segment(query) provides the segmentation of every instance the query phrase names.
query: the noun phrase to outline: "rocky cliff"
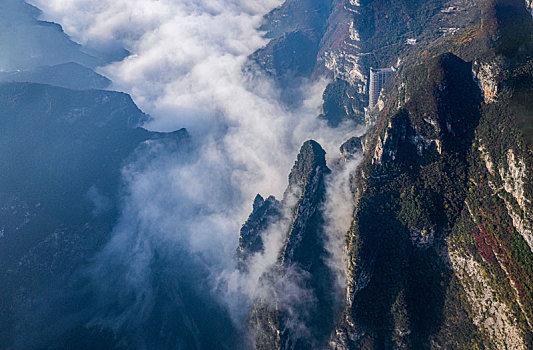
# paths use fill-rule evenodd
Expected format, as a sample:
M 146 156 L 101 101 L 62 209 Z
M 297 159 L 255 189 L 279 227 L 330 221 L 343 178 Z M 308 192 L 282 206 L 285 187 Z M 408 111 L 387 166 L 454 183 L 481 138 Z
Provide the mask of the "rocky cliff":
M 339 349 L 473 349 L 528 349 L 533 347 L 532 319 L 533 301 L 533 264 L 532 233 L 533 159 L 531 134 L 533 90 L 532 86 L 533 26 L 530 3 L 517 0 L 457 1 L 420 1 L 417 5 L 401 1 L 390 4 L 376 0 L 365 2 L 343 2 L 342 9 L 334 2 L 325 33 L 335 33 L 337 46 L 321 48 L 317 61 L 335 77 L 324 95 L 324 114 L 333 126 L 349 117 L 367 125 L 370 129 L 360 143 L 365 158 L 354 173 L 353 190 L 356 203 L 351 227 L 345 239 L 346 285 L 344 311 L 335 314 L 338 326 L 331 328 L 329 347 Z M 362 118 L 366 91 L 366 72 L 370 65 L 386 66 L 398 64 L 396 76 L 385 86 L 377 106 Z M 270 327 L 279 340 L 269 343 L 256 343 L 256 348 L 285 348 L 278 327 Z M 342 13 L 348 31 L 334 31 L 331 19 Z M 263 310 L 255 308 L 253 314 L 256 320 Z M 270 314 L 268 321 L 279 319 L 279 314 Z
M 321 210 L 325 197 L 325 177 L 330 171 L 326 165 L 324 151 L 316 141 L 307 141 L 303 145 L 289 177 L 289 185 L 280 204 L 271 199 L 264 201 L 258 196 L 254 203 L 254 210 L 241 232 L 241 246 L 239 251 L 250 255 L 261 246 L 261 240 L 266 238 L 267 227 L 265 221 L 280 220 L 279 208 L 274 216 L 271 212 L 273 206 L 282 206 L 287 220 L 282 237 L 277 263 L 261 276 L 263 293 L 255 299 L 249 318 L 249 328 L 253 337 L 252 344 L 261 349 L 283 348 L 306 349 L 326 346 L 329 330 L 334 324 L 334 312 L 336 307 L 335 290 L 330 289 L 333 284 L 333 274 L 326 262 L 329 253 L 325 250 L 326 237 L 322 229 L 324 219 Z M 242 241 L 249 241 L 253 234 L 256 244 L 244 246 Z
M 339 348 L 365 347 L 376 348 L 525 348 L 531 347 L 531 284 L 530 277 L 532 253 L 527 221 L 528 201 L 525 188 L 532 178 L 527 172 L 531 152 L 521 123 L 526 116 L 516 110 L 524 107 L 524 94 L 530 95 L 528 84 L 516 82 L 530 74 L 527 52 L 531 52 L 531 21 L 522 3 L 508 1 L 479 3 L 482 19 L 474 28 L 458 29 L 457 34 L 436 40 L 432 55 L 408 59 L 380 106 L 375 110 L 377 123 L 367 136 L 366 145 L 369 150 L 359 176 L 357 209 L 349 239 L 350 283 L 348 287 L 349 305 L 342 326 L 335 332 L 333 344 Z M 519 26 L 528 33 L 517 38 L 511 31 Z M 375 226 L 376 217 L 381 217 L 388 225 Z

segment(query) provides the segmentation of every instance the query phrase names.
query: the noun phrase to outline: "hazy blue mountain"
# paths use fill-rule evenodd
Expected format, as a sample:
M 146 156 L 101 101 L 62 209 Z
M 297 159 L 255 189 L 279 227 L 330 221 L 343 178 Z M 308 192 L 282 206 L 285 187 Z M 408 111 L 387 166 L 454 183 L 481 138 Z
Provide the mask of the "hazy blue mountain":
M 266 47 L 257 51 L 252 57 L 268 72 L 279 79 L 285 85 L 290 85 L 295 78 L 310 77 L 314 70 L 317 63 L 317 56 L 322 38 L 327 28 L 327 22 L 333 5 L 331 0 L 310 1 L 304 0 L 289 0 L 265 16 L 265 23 L 261 29 L 267 31 L 266 36 L 271 39 Z
M 54 23 L 41 21 L 36 18 L 40 15 L 40 10 L 20 0 L 3 0 L 0 4 L 0 53 L 0 71 L 13 71 L 23 69 L 28 69 L 40 66 L 55 65 L 63 63 L 74 62 L 90 67 L 95 67 L 100 61 L 82 50 L 81 46 L 72 41 L 63 31 L 60 25 Z
M 178 147 L 188 141 L 186 130 L 165 134 L 150 132 L 140 127 L 148 117 L 138 109 L 127 94 L 96 90 L 77 91 L 46 85 L 26 83 L 0 83 L 0 183 L 0 233 L 0 272 L 3 282 L 0 291 L 0 331 L 3 349 L 16 335 L 17 321 L 25 312 L 28 300 L 35 298 L 59 281 L 63 281 L 105 242 L 118 217 L 119 211 L 119 186 L 121 182 L 121 169 L 138 148 L 147 142 L 170 142 Z M 61 283 L 55 290 L 61 294 Z
M 17 201 L 31 203 L 30 207 L 62 224 L 81 223 L 98 215 L 116 215 L 118 190 L 121 167 L 136 148 L 145 141 L 166 138 L 181 140 L 186 139 L 186 132 L 182 130 L 175 133 L 165 134 L 150 132 L 140 127 L 147 116 L 138 109 L 128 95 L 122 93 L 95 90 L 77 91 L 45 85 L 25 83 L 0 83 L 0 167 L 2 175 L 0 182 L 0 193 Z M 13 232 L 4 228 L 0 256 L 4 267 L 16 262 L 18 258 L 39 242 L 47 234 L 37 227 L 35 232 L 13 228 Z
M 73 89 L 105 89 L 111 84 L 110 80 L 88 68 L 73 62 L 50 66 L 46 66 L 12 72 L 0 72 L 0 81 L 5 82 L 29 82 L 52 85 L 62 87 Z

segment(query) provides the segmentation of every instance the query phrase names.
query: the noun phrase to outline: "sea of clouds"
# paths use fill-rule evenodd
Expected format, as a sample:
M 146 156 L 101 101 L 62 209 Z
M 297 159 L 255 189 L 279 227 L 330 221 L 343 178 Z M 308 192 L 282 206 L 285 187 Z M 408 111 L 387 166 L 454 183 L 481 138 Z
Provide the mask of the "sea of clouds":
M 150 289 L 154 258 L 186 252 L 208 270 L 211 277 L 207 283 L 211 289 L 217 290 L 222 282 L 226 287 L 220 298 L 233 312 L 235 318 L 242 316 L 243 303 L 231 298 L 258 295 L 250 291 L 258 286 L 259 276 L 274 263 L 282 241 L 281 232 L 271 232 L 266 251 L 256 257 L 251 275 L 241 276 L 235 270 L 235 254 L 241 225 L 250 213 L 253 199 L 257 193 L 280 197 L 288 184 L 287 177 L 301 145 L 306 139 L 315 139 L 326 149 L 329 161 L 336 159 L 339 145 L 357 132 L 353 125 L 347 124 L 331 129 L 325 121 L 316 117 L 321 113 L 322 94 L 328 80 L 302 81 L 302 100 L 290 107 L 280 102 L 283 91 L 258 70 L 245 69 L 249 55 L 268 43 L 259 29 L 265 14 L 283 2 L 278 0 L 33 0 L 30 2 L 43 10 L 43 18 L 61 24 L 68 35 L 86 47 L 122 46 L 132 54 L 122 60 L 97 69 L 113 81 L 112 89 L 129 93 L 140 108 L 152 117 L 146 128 L 158 131 L 171 131 L 184 127 L 189 131 L 194 146 L 186 152 L 156 145 L 138 157 L 137 163 L 124 168 L 123 177 L 127 189 L 123 199 L 123 212 L 110 241 L 96 258 L 90 270 L 99 281 L 113 281 L 113 290 L 128 290 L 138 294 L 130 309 L 121 314 L 121 324 L 126 324 L 128 316 L 138 317 L 153 303 L 154 293 Z M 337 201 L 330 199 L 327 204 L 328 223 L 332 238 L 329 249 L 338 250 L 349 223 L 352 205 L 351 196 L 344 193 Z M 329 185 L 331 193 L 347 192 L 348 171 L 353 170 L 353 163 L 346 172 L 334 177 L 338 183 Z M 334 253 L 335 265 L 342 270 L 342 253 Z M 107 276 L 121 270 L 120 281 Z M 127 294 L 116 292 L 115 297 Z

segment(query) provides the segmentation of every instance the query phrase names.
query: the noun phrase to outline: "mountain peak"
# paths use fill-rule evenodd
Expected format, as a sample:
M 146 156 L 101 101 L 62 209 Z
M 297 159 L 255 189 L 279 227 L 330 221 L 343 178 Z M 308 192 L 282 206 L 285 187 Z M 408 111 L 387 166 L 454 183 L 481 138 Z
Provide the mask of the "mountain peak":
M 296 161 L 289 176 L 289 185 L 292 186 L 292 185 L 306 183 L 313 170 L 318 167 L 324 168 L 326 167 L 325 152 L 321 146 L 315 140 L 308 140 L 302 145 Z
M 263 205 L 265 201 L 263 197 L 259 194 L 257 194 L 254 200 L 253 205 L 253 212 L 254 212 Z

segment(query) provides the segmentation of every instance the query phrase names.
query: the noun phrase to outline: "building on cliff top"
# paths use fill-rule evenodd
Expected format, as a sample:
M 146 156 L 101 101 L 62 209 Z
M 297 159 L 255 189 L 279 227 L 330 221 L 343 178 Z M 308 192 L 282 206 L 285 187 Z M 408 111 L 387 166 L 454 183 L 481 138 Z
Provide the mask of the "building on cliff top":
M 388 78 L 394 74 L 396 70 L 394 67 L 378 69 L 370 67 L 369 92 L 369 109 L 373 108 L 377 102 L 381 91 L 384 85 Z

